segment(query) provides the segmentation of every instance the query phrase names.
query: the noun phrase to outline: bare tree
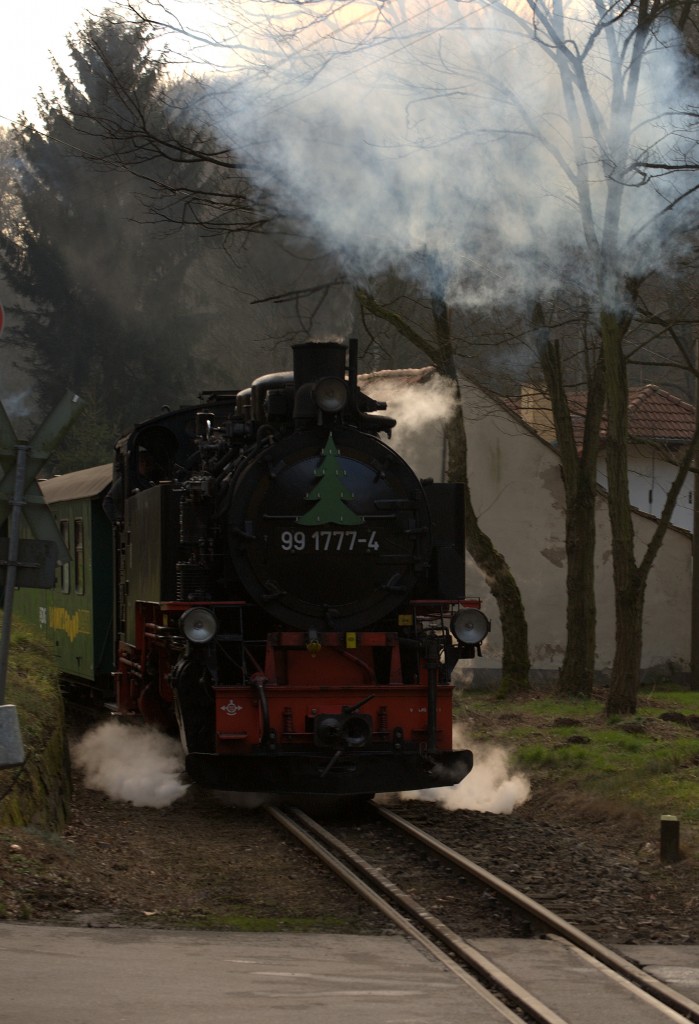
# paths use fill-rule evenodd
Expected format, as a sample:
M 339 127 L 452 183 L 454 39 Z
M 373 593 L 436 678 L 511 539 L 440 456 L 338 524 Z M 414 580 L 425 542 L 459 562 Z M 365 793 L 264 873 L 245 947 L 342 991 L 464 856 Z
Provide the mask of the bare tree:
M 426 335 L 399 313 L 391 310 L 363 288 L 358 288 L 357 297 L 363 309 L 374 316 L 390 322 L 394 329 L 431 361 L 441 374 L 452 382 L 456 400 L 446 425 L 448 445 L 448 476 L 451 481 L 461 483 L 465 492 L 464 514 L 466 547 L 483 574 L 497 603 L 500 616 L 503 639 L 502 677 L 499 692 L 502 697 L 528 691 L 530 664 L 528 646 L 528 629 L 520 590 L 505 558 L 481 528 L 471 498 L 468 468 L 468 443 L 457 363 L 458 346 L 452 334 L 448 307 L 441 296 L 433 296 L 431 302 L 432 334 Z
M 555 0 L 419 3 L 409 9 L 368 0 L 357 9 L 290 3 L 264 8 L 263 20 L 253 27 L 230 21 L 227 45 L 236 51 L 238 67 L 210 79 L 225 129 L 246 158 L 245 168 L 278 206 L 307 220 L 310 230 L 343 259 L 348 279 L 361 281 L 389 268 L 423 284 L 426 295 L 440 294 L 455 308 L 544 303 L 566 285 L 587 296 L 602 364 L 593 378 L 595 418 L 603 376 L 608 418 L 606 450 L 616 598 L 617 645 L 608 703 L 609 712 L 634 712 L 640 671 L 642 613 L 647 576 L 668 525 L 672 503 L 694 453 L 688 448 L 652 541 L 637 561 L 628 487 L 627 416 L 629 333 L 639 310 L 641 282 L 676 262 L 696 217 L 696 94 L 683 41 L 672 23 L 689 24 L 691 7 L 674 0 L 582 0 L 572 9 Z M 546 351 L 544 371 L 556 396 L 556 346 Z M 568 501 L 580 496 L 579 465 L 570 472 Z M 442 277 L 438 290 L 422 256 L 429 252 Z M 247 74 L 239 73 L 243 49 L 247 49 Z M 212 104 L 203 98 L 201 108 L 211 116 Z M 564 409 L 558 423 L 566 437 Z
M 585 384 L 585 418 L 583 436 L 579 441 L 575 436 L 570 391 L 566 384 L 561 342 L 549 334 L 542 305 L 538 303 L 534 309 L 533 326 L 540 338 L 539 357 L 547 398 L 550 403 L 561 462 L 561 471 L 566 497 L 565 520 L 566 570 L 566 646 L 558 681 L 558 689 L 565 694 L 591 696 L 594 682 L 596 625 L 595 578 L 595 506 L 597 495 L 597 464 L 600 442 L 600 427 L 604 405 L 605 387 L 603 358 L 592 348 L 586 361 Z
M 607 415 L 606 457 L 609 482 L 609 501 L 615 588 L 616 648 L 607 707 L 608 712 L 635 712 L 640 674 L 644 594 L 650 569 L 668 526 L 677 494 L 693 460 L 696 437 L 687 448 L 654 535 L 637 563 L 634 547 L 635 542 L 628 482 L 628 391 L 626 338 L 637 307 L 641 273 L 651 268 L 629 266 L 620 253 L 630 241 L 624 228 L 624 208 L 629 192 L 641 186 L 634 163 L 638 144 L 634 142 L 633 131 L 638 114 L 641 73 L 652 47 L 653 31 L 661 30 L 664 5 L 641 3 L 617 7 L 612 4 L 594 24 L 589 39 L 601 38 L 609 55 L 613 82 L 608 110 L 601 110 L 591 90 L 584 61 L 588 51 L 572 47 L 564 34 L 566 26 L 560 14 L 542 11 L 542 5 L 531 5 L 537 19 L 537 34 L 557 68 L 571 123 L 580 126 L 574 137 L 580 142 L 589 131 L 606 165 L 604 202 L 597 217 L 592 202 L 592 183 L 587 156 L 580 147 L 570 168 L 574 174 L 582 229 L 589 255 L 594 259 L 600 355 L 604 368 Z M 652 214 L 653 219 L 671 218 L 676 201 L 689 199 L 691 186 L 676 195 L 662 194 Z M 649 221 L 634 230 L 638 244 Z M 674 233 L 683 229 L 676 223 Z

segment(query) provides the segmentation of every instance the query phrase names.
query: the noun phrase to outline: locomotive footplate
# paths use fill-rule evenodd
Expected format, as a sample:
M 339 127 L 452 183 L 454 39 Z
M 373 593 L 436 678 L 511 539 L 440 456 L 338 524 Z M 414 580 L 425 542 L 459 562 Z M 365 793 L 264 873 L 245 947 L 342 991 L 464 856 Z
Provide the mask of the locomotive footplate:
M 186 769 L 192 781 L 206 788 L 244 792 L 269 793 L 299 793 L 319 795 L 346 796 L 368 793 L 409 791 L 456 785 L 469 773 L 473 764 L 473 753 L 467 749 L 425 755 L 416 751 L 390 752 L 365 752 L 358 756 L 345 755 L 336 758 L 310 753 L 249 753 L 243 756 L 191 753 L 186 756 Z

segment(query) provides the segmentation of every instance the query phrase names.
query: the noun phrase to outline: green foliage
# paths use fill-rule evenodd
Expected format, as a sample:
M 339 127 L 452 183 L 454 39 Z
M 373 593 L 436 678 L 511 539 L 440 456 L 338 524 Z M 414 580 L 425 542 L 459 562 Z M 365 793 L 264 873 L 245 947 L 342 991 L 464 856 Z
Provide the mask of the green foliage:
M 4 341 L 21 346 L 36 381 L 42 406 L 49 408 L 66 388 L 100 398 L 74 432 L 75 455 L 70 466 L 64 449 L 64 468 L 104 459 L 106 436 L 156 412 L 162 404 L 177 404 L 194 397 L 193 318 L 186 278 L 202 246 L 193 236 L 149 224 L 135 180 L 114 157 L 123 136 L 136 127 L 140 110 L 150 108 L 156 126 L 162 119 L 162 64 L 151 56 L 147 32 L 105 15 L 101 21 L 88 21 L 70 49 L 76 81 L 57 68 L 63 98 L 44 99 L 41 108 L 43 131 L 24 121 L 13 133 L 13 192 L 15 207 L 3 219 L 0 238 L 4 277 L 23 303 L 12 315 L 19 327 L 5 333 Z M 172 175 L 172 163 L 154 161 L 149 173 L 162 181 Z M 183 181 L 199 173 L 182 164 L 178 172 Z
M 53 648 L 38 632 L 13 616 L 7 680 L 7 703 L 16 705 L 24 748 L 27 756 L 24 765 L 16 768 L 0 769 L 0 826 L 23 826 L 27 821 L 42 822 L 48 829 L 64 827 L 68 812 L 70 785 L 62 701 L 58 679 L 59 675 Z
M 17 705 L 23 740 L 25 748 L 45 741 L 56 720 L 62 718 L 62 707 L 58 682 L 58 673 L 53 650 L 41 637 L 18 619 L 13 618 L 12 637 L 9 656 L 6 696 L 7 703 Z
M 86 402 L 83 411 L 64 438 L 55 454 L 54 472 L 66 473 L 93 466 L 112 462 L 114 455 L 114 442 L 119 433 L 118 424 L 112 423 L 108 418 L 102 396 L 103 391 L 91 380 L 79 396 Z
M 53 648 L 38 632 L 17 618 L 13 616 L 11 641 L 8 662 L 6 697 L 7 703 L 17 705 L 25 747 L 44 740 L 57 719 L 62 717 L 62 705 L 58 681 L 59 674 Z

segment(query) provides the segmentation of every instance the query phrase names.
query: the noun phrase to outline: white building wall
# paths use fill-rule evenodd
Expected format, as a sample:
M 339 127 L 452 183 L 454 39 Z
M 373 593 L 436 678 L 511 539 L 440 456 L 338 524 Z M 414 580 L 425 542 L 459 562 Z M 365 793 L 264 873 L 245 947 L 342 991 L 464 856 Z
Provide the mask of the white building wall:
M 566 582 L 564 494 L 557 452 L 500 405 L 475 388 L 465 384 L 463 394 L 468 443 L 469 480 L 474 506 L 482 527 L 507 560 L 521 591 L 528 623 L 532 669 L 552 676 L 560 666 L 566 642 Z M 663 676 L 688 670 L 690 641 L 691 538 L 687 533 L 671 528 L 651 571 L 645 607 L 642 666 Z M 442 419 L 449 400 L 435 385 L 408 388 L 402 395 L 387 385 L 371 383 L 370 394 L 389 401 L 388 412 L 400 422 L 391 441 L 421 475 L 442 479 L 443 453 Z M 609 672 L 614 654 L 614 601 L 610 531 L 606 502 L 602 496 L 597 502 L 596 589 L 598 627 L 596 664 L 599 671 Z M 483 597 L 483 609 L 492 621 L 492 632 L 484 647 L 484 657 L 472 663 L 479 677 L 499 673 L 502 654 L 502 639 L 497 606 L 476 566 L 469 566 L 466 593 Z M 656 526 L 649 517 L 634 515 L 639 554 Z
M 629 485 L 631 502 L 634 508 L 653 516 L 659 516 L 662 512 L 668 493 L 677 473 L 677 467 L 662 458 L 661 453 L 650 448 L 640 447 L 629 451 Z M 689 473 L 682 487 L 671 520 L 674 525 L 682 529 L 693 531 L 693 505 L 695 484 L 694 473 Z M 608 482 L 606 464 L 603 453 L 599 459 L 597 479 L 602 487 L 607 488 Z

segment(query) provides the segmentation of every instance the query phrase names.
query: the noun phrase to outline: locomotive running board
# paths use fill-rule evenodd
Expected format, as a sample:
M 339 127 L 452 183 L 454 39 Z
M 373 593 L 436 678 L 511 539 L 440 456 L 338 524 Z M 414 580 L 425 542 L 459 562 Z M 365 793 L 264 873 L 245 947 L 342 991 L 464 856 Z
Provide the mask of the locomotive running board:
M 243 755 L 226 755 L 191 753 L 186 756 L 186 770 L 192 780 L 204 788 L 259 793 L 298 793 L 341 796 L 371 793 L 411 791 L 455 785 L 464 779 L 473 766 L 473 756 L 470 750 L 458 750 L 426 756 L 416 752 L 366 752 L 354 755 L 345 755 L 333 761 L 326 755 L 287 752 L 271 753 L 262 752 Z

